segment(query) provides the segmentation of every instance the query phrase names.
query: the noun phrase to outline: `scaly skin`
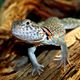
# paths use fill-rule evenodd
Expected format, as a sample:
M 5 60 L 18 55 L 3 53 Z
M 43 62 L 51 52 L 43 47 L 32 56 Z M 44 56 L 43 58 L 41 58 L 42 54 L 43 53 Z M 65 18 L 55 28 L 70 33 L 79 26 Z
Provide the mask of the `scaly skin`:
M 60 46 L 61 48 L 61 53 L 62 55 L 60 59 L 62 64 L 63 61 L 64 65 L 64 70 L 65 68 L 65 67 L 67 60 L 67 55 L 68 53 L 66 43 L 64 39 L 66 31 L 66 29 L 72 29 L 79 26 L 80 24 L 80 20 L 71 18 L 58 19 L 57 17 L 52 17 L 42 22 L 38 23 L 38 24 L 28 19 L 18 21 L 14 21 L 12 25 L 12 34 L 18 38 L 28 43 L 33 44 L 34 44 L 34 46 L 29 48 L 28 50 L 28 54 L 30 58 L 33 68 L 32 73 L 33 76 L 34 72 L 38 73 L 40 76 L 41 71 L 43 71 L 43 67 L 44 67 L 43 65 L 39 64 L 34 53 L 35 53 L 36 49 L 37 46 L 44 45 L 51 45 Z

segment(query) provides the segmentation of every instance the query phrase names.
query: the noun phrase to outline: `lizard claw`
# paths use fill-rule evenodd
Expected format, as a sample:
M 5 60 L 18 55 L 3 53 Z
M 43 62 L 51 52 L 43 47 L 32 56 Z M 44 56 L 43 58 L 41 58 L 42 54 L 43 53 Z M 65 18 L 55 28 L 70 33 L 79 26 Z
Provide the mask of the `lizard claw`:
M 43 70 L 44 66 L 39 64 L 34 66 L 33 65 L 32 74 L 33 77 L 34 73 L 38 73 L 38 75 L 42 74 L 40 73 L 44 71 Z

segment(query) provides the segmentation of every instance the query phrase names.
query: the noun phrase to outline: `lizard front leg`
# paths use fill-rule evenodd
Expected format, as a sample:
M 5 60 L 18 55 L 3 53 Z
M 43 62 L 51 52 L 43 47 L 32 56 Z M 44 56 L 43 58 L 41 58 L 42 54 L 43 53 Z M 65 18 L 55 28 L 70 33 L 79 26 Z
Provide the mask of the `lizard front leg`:
M 33 67 L 32 71 L 32 75 L 34 75 L 35 72 L 39 74 L 39 76 L 42 70 L 43 72 L 43 69 L 41 69 L 45 66 L 39 64 L 36 57 L 34 53 L 35 53 L 36 49 L 36 47 L 34 46 L 29 48 L 28 49 L 28 54 L 31 61 Z

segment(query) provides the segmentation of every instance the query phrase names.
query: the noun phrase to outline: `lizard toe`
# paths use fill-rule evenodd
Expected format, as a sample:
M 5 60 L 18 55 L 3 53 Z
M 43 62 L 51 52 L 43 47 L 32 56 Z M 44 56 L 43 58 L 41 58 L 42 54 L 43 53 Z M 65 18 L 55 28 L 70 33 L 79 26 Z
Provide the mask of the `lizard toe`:
M 43 70 L 44 66 L 39 64 L 34 66 L 33 65 L 32 74 L 33 77 L 34 73 L 37 73 L 38 75 L 42 74 L 40 73 L 44 71 Z

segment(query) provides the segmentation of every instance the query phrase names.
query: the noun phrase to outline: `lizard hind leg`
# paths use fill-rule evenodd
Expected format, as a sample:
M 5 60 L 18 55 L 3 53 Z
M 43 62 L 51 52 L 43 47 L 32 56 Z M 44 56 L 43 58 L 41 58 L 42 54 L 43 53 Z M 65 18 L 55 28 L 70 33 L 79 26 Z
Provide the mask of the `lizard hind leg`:
M 64 65 L 64 71 L 67 69 L 65 68 L 67 64 L 67 62 L 68 50 L 66 43 L 67 42 L 62 42 L 61 48 L 62 60 L 62 61 Z
M 61 42 L 61 47 L 60 45 L 61 49 L 61 64 L 60 62 L 61 66 L 63 62 L 64 70 L 65 71 L 66 71 L 67 59 L 68 53 L 68 49 L 66 43 L 67 42 Z
M 58 59 L 54 59 L 54 60 L 58 60 L 61 61 L 59 65 L 56 67 L 59 68 L 63 63 L 64 68 L 64 71 L 66 71 L 67 59 L 68 53 L 68 49 L 66 43 L 66 42 L 61 41 L 60 43 L 61 51 L 61 55 L 59 56 L 55 56 L 59 58 Z

